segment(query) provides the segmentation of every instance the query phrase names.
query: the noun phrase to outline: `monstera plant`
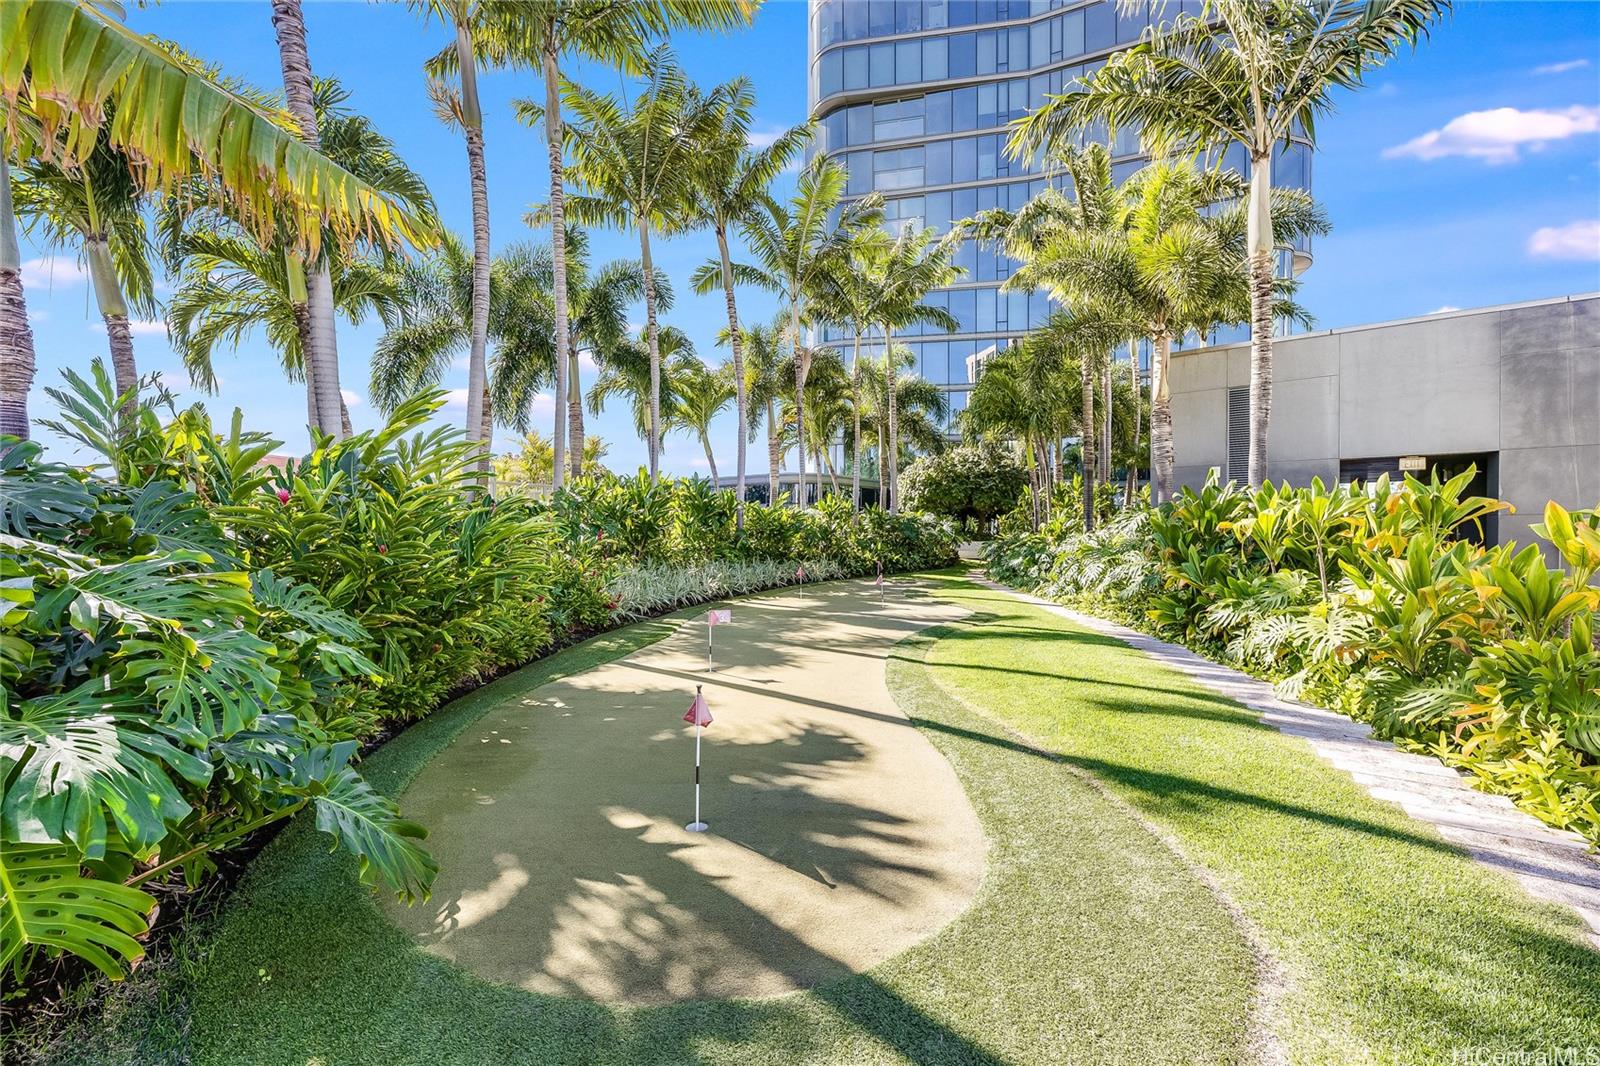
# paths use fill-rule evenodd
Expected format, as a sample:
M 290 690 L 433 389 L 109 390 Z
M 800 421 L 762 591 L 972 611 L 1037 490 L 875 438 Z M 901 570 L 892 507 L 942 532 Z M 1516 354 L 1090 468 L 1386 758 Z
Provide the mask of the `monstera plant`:
M 201 411 L 162 424 L 148 400 L 131 423 L 119 423 L 122 403 L 98 363 L 91 382 L 70 375 L 56 429 L 104 451 L 111 478 L 44 460 L 39 444 L 0 438 L 0 779 L 0 958 L 18 977 L 41 955 L 75 954 L 115 978 L 138 959 L 154 899 L 145 886 L 180 874 L 193 885 L 215 867 L 215 855 L 263 826 L 310 807 L 318 827 L 359 857 L 363 880 L 383 882 L 405 899 L 425 895 L 436 867 L 418 842 L 424 833 L 367 784 L 351 765 L 357 743 L 329 732 L 318 704 L 342 680 L 380 672 L 361 648 L 370 644 L 368 632 L 314 589 L 243 562 L 237 544 L 213 518 L 219 492 L 241 501 L 267 494 L 259 461 L 276 442 L 248 434 L 213 435 Z

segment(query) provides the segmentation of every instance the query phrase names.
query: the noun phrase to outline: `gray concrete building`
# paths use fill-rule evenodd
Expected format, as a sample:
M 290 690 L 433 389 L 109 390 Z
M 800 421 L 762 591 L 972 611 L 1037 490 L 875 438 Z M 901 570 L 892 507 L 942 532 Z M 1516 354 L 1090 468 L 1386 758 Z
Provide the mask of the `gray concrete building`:
M 1315 475 L 1332 484 L 1402 471 L 1454 473 L 1472 463 L 1478 469 L 1475 491 L 1507 500 L 1517 508 L 1486 531 L 1491 542 L 1528 541 L 1548 499 L 1573 508 L 1600 504 L 1600 294 L 1586 294 L 1282 337 L 1275 344 L 1273 405 L 1269 444 L 1271 477 L 1304 485 Z M 1249 345 L 1241 343 L 1176 352 L 1172 361 L 1171 386 L 1177 484 L 1198 487 L 1213 468 L 1224 478 L 1245 479 L 1248 436 Z

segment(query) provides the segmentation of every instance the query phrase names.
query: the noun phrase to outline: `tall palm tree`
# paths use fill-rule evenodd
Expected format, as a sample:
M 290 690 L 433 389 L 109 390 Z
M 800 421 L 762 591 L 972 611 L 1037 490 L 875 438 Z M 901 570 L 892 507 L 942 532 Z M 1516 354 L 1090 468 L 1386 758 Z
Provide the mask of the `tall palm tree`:
M 343 436 L 347 419 L 340 384 L 331 272 L 326 257 L 318 257 L 310 266 L 304 300 L 309 327 L 307 337 L 308 345 L 303 362 L 308 391 L 315 399 L 317 428 L 336 437 Z M 305 144 L 315 151 L 319 146 L 319 128 L 314 101 L 314 86 L 310 68 L 301 0 L 271 0 L 273 25 L 277 41 L 287 106 Z
M 684 74 L 663 51 L 652 57 L 643 90 L 629 103 L 567 83 L 562 100 L 574 116 L 567 135 L 567 148 L 573 160 L 568 172 L 582 192 L 566 195 L 564 208 L 568 218 L 586 225 L 609 225 L 638 234 L 645 285 L 645 339 L 650 355 L 654 397 L 650 400 L 649 465 L 651 480 L 659 478 L 659 442 L 661 435 L 661 365 L 651 235 L 671 233 L 682 223 L 696 149 L 716 127 L 726 103 L 720 90 L 705 97 L 693 90 Z M 540 224 L 551 217 L 550 204 L 535 209 L 530 221 Z
M 674 382 L 675 402 L 667 418 L 667 423 L 692 431 L 702 445 L 713 481 L 717 480 L 718 472 L 711 440 L 711 423 L 736 397 L 734 369 L 731 363 L 712 368 L 697 360 L 692 364 L 686 364 Z M 737 435 L 743 440 L 742 430 Z
M 139 381 L 129 320 L 130 310 L 147 320 L 155 314 L 153 254 L 145 219 L 143 189 L 133 176 L 134 161 L 124 152 L 113 147 L 107 130 L 97 131 L 95 147 L 84 161 L 69 168 L 54 160 L 36 159 L 18 171 L 13 192 L 15 209 L 28 228 L 41 234 L 45 246 L 56 250 L 75 246 L 85 262 L 106 331 L 117 393 L 131 395 Z
M 428 20 L 436 16 L 452 25 L 457 87 L 451 87 L 437 78 L 430 78 L 429 88 L 436 114 L 451 128 L 462 132 L 467 157 L 471 204 L 473 243 L 472 306 L 468 364 L 468 399 L 466 415 L 466 440 L 484 444 L 480 467 L 486 469 L 491 460 L 492 418 L 488 387 L 487 353 L 491 262 L 490 226 L 483 116 L 479 95 L 475 35 L 487 28 L 484 23 L 494 19 L 498 13 L 492 5 L 482 5 L 469 0 L 409 0 Z
M 883 332 L 885 351 L 893 351 L 895 332 L 917 324 L 929 324 L 945 331 L 955 331 L 960 325 L 947 310 L 924 302 L 930 291 L 956 281 L 961 271 L 952 262 L 963 235 L 956 229 L 937 241 L 933 230 L 906 231 L 883 251 L 882 258 L 861 264 L 881 274 L 882 284 L 873 316 Z M 885 359 L 888 440 L 887 473 L 888 511 L 898 512 L 898 471 L 900 442 L 896 383 L 897 359 Z
M 782 315 L 770 325 L 754 324 L 742 329 L 747 397 L 747 439 L 753 439 L 759 425 L 765 423 L 768 458 L 768 505 L 778 504 L 783 454 L 784 428 L 780 402 L 786 394 L 792 378 L 791 361 L 784 356 L 782 339 L 785 327 Z
M 877 310 L 882 294 L 881 274 L 856 268 L 859 263 L 869 261 L 881 254 L 881 247 L 890 241 L 888 234 L 881 227 L 868 227 L 855 231 L 847 247 L 840 249 L 840 259 L 836 269 L 823 272 L 812 300 L 814 315 L 822 321 L 848 329 L 852 335 L 851 384 L 854 392 L 851 442 L 853 507 L 859 511 L 861 504 L 861 377 L 863 340 L 878 323 Z
M 223 85 L 215 73 L 175 51 L 127 29 L 87 0 L 14 0 L 0 26 L 0 47 L 11 60 L 0 69 L 0 93 L 11 103 L 0 173 L 7 191 L 0 199 L 0 432 L 28 435 L 27 392 L 34 373 L 34 357 L 22 290 L 9 183 L 11 164 L 41 157 L 78 165 L 96 148 L 96 137 L 75 135 L 59 143 L 56 133 L 71 123 L 78 132 L 107 128 L 112 146 L 143 162 L 135 175 L 147 192 L 169 189 L 204 173 L 243 224 L 262 237 L 285 225 L 301 249 L 314 254 L 330 231 L 338 242 L 369 233 L 387 242 L 432 240 L 431 226 L 298 140 L 278 113 L 248 95 Z M 74 62 L 33 61 L 35 50 L 49 48 L 53 57 L 78 57 Z
M 1259 486 L 1268 476 L 1268 434 L 1271 409 L 1275 247 L 1283 235 L 1273 231 L 1271 153 L 1299 130 L 1314 138 L 1316 117 L 1331 110 L 1333 90 L 1359 87 L 1367 73 L 1425 36 L 1431 23 L 1450 9 L 1447 0 L 1209 0 L 1200 18 L 1188 13 L 1153 27 L 1136 46 L 1115 55 L 1082 85 L 1086 91 L 1065 93 L 1017 121 L 1010 144 L 1019 154 L 1069 142 L 1078 130 L 1096 120 L 1140 130 L 1146 142 L 1159 150 L 1241 144 L 1250 160 L 1246 239 L 1249 275 L 1251 354 L 1249 482 Z
M 821 287 L 826 272 L 836 263 L 856 231 L 882 222 L 882 199 L 876 192 L 841 206 L 847 175 L 839 163 L 819 157 L 801 173 L 795 192 L 786 205 L 768 197 L 757 212 L 739 224 L 754 264 L 733 264 L 734 280 L 781 294 L 788 313 L 787 335 L 793 352 L 794 396 L 798 420 L 803 423 L 805 381 L 811 365 L 801 328 L 809 314 L 808 303 Z M 805 474 L 805 453 L 801 447 L 797 459 L 801 484 Z M 703 284 L 708 268 L 701 266 L 693 279 L 697 287 Z
M 721 88 L 725 104 L 714 127 L 708 129 L 696 150 L 683 226 L 688 229 L 709 227 L 717 239 L 716 277 L 722 288 L 726 302 L 738 425 L 748 422 L 748 399 L 745 388 L 743 344 L 736 303 L 734 274 L 728 241 L 729 228 L 754 216 L 768 192 L 769 186 L 798 153 L 812 134 L 810 124 L 791 128 L 762 149 L 751 148 L 750 137 L 755 100 L 748 79 L 741 77 Z M 742 529 L 744 513 L 746 442 L 742 428 L 736 445 L 736 529 Z M 707 294 L 713 289 L 710 273 L 697 278 L 696 293 Z
M 606 366 L 614 353 L 628 342 L 628 310 L 633 303 L 644 298 L 644 274 L 637 260 L 613 260 L 591 272 L 588 240 L 584 231 L 569 227 L 565 259 L 568 284 L 568 401 L 567 405 L 568 473 L 573 477 L 581 476 L 587 459 L 579 357 L 586 351 L 598 370 Z M 540 246 L 535 267 L 547 292 L 554 289 L 554 257 L 547 246 Z M 672 308 L 673 292 L 666 277 L 658 271 L 653 279 L 658 309 L 664 311 Z
M 196 386 L 215 389 L 215 345 L 225 343 L 234 346 L 258 324 L 264 328 L 291 380 L 304 380 L 305 354 L 313 346 L 302 259 L 294 253 L 294 237 L 281 225 L 266 242 L 231 215 L 228 205 L 194 208 L 192 201 L 205 202 L 206 188 L 198 182 L 183 195 L 166 197 L 156 215 L 156 230 L 165 268 L 180 280 L 168 306 L 169 333 Z M 317 78 L 313 98 L 323 154 L 430 225 L 436 225 L 434 202 L 424 182 L 402 159 L 395 145 L 366 117 L 347 107 L 349 93 L 333 78 Z M 382 243 L 355 241 L 326 246 L 335 309 L 352 322 L 360 322 L 369 311 L 384 312 L 395 304 L 397 256 Z M 317 424 L 315 396 L 308 390 L 308 424 Z M 340 396 L 341 429 L 350 432 L 348 406 Z
M 823 496 L 822 478 L 826 467 L 833 489 L 838 490 L 837 475 L 831 456 L 831 445 L 852 417 L 852 384 L 845 366 L 834 349 L 824 348 L 813 353 L 812 368 L 807 380 L 805 416 L 803 431 L 799 436 L 802 446 L 808 437 L 815 465 L 816 498 L 820 501 Z
M 725 30 L 749 24 L 761 0 L 654 0 L 648 3 L 619 3 L 614 0 L 518 0 L 512 3 L 482 4 L 486 16 L 473 41 L 478 60 L 490 66 L 524 66 L 539 70 L 544 86 L 543 102 L 518 101 L 517 114 L 528 125 L 541 125 L 545 131 L 551 186 L 546 208 L 555 260 L 556 378 L 557 424 L 553 435 L 557 486 L 563 481 L 566 462 L 566 428 L 558 414 L 567 408 L 569 348 L 566 242 L 565 149 L 568 143 L 562 115 L 562 60 L 576 55 L 636 76 L 649 66 L 650 42 L 678 28 Z M 446 70 L 458 62 L 451 49 L 434 59 L 432 70 Z

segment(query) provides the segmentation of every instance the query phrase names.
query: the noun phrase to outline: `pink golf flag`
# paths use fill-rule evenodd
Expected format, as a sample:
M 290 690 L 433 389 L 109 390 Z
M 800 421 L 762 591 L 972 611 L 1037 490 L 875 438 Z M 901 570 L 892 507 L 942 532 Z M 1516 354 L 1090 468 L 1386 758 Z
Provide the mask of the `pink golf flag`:
M 715 609 L 707 611 L 707 619 L 708 625 L 713 626 L 720 624 L 727 624 L 731 623 L 731 609 Z
M 802 564 L 802 566 L 797 567 L 796 576 L 796 580 L 803 582 L 806 578 L 806 573 Z
M 882 586 L 884 578 L 880 570 L 875 580 L 875 585 Z
M 703 727 L 708 726 L 714 721 L 704 694 L 698 693 L 683 718 L 685 722 Z

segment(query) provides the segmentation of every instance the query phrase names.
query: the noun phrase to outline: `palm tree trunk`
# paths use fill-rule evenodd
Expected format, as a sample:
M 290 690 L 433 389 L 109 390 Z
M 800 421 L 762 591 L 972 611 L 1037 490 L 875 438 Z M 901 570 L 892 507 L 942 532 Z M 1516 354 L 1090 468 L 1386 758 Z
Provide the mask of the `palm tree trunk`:
M 736 532 L 742 531 L 744 518 L 747 439 L 746 433 L 748 405 L 744 367 L 742 338 L 738 318 L 732 269 L 726 236 L 726 226 L 718 224 L 715 229 L 718 244 L 728 320 L 735 386 L 737 438 L 736 451 Z
M 553 35 L 545 43 L 542 66 L 545 85 L 545 126 L 551 179 L 550 210 L 554 292 L 556 388 L 553 436 L 552 486 L 558 490 L 563 484 L 567 442 L 562 411 L 568 402 L 568 361 L 570 348 L 564 206 L 563 124 L 560 110 L 558 50 Z
M 569 468 L 572 478 L 582 477 L 586 433 L 582 405 L 579 353 L 575 344 L 570 344 L 569 365 L 569 396 L 568 409 L 569 450 L 570 457 Z
M 1260 486 L 1269 476 L 1268 438 L 1272 396 L 1273 329 L 1272 305 L 1275 249 L 1270 209 L 1271 160 L 1269 152 L 1260 158 L 1252 158 L 1247 225 L 1249 255 L 1251 315 L 1250 434 L 1247 478 L 1252 487 Z
M 659 479 L 660 422 L 661 368 L 657 319 L 656 293 L 650 247 L 648 222 L 641 220 L 638 226 L 643 274 L 646 317 L 646 335 L 650 367 L 650 395 L 648 399 L 649 471 L 651 484 L 655 484 Z
M 343 431 L 342 406 L 331 281 L 325 256 L 317 265 L 307 288 L 307 306 L 312 344 L 302 353 L 308 368 L 307 381 L 315 401 L 318 430 L 338 437 Z M 272 0 L 272 21 L 276 35 L 288 109 L 299 128 L 301 139 L 314 150 L 319 147 L 320 136 L 313 103 L 313 87 L 300 0 Z
M 888 441 L 887 463 L 889 502 L 887 509 L 892 513 L 897 513 L 899 508 L 898 489 L 898 412 L 896 370 L 891 329 L 885 324 L 885 380 Z
M 1132 457 L 1129 463 L 1126 482 L 1125 505 L 1129 507 L 1133 506 L 1137 498 L 1139 474 L 1138 462 L 1143 416 L 1143 405 L 1139 383 L 1138 352 L 1137 341 L 1130 341 L 1130 383 L 1134 407 L 1133 412 L 1133 438 Z
M 854 330 L 854 347 L 851 366 L 852 390 L 852 493 L 853 509 L 858 512 L 861 508 L 861 492 L 860 479 L 861 457 L 861 382 L 860 369 L 861 331 L 858 325 Z
M 885 507 L 886 490 L 885 453 L 885 446 L 883 421 L 880 417 L 875 426 L 876 431 L 878 452 L 877 471 L 879 483 L 877 506 L 881 509 Z
M 492 422 L 488 414 L 487 337 L 490 308 L 490 281 L 491 255 L 489 210 L 482 116 L 476 79 L 475 52 L 467 24 L 459 20 L 456 25 L 456 45 L 461 91 L 462 119 L 469 169 L 473 239 L 473 256 L 466 440 L 481 447 L 478 463 L 480 481 L 487 481 L 492 467 Z
M 769 468 L 769 506 L 776 506 L 779 500 L 781 464 L 782 458 L 780 440 L 781 427 L 778 422 L 778 414 L 775 400 L 769 396 L 766 403 L 767 417 L 767 437 Z
M 1168 378 L 1171 338 L 1163 332 L 1155 336 L 1155 356 L 1152 369 L 1151 441 L 1153 494 L 1155 503 L 1163 503 L 1170 500 L 1173 489 L 1174 454 Z
M 1113 366 L 1112 353 L 1108 352 L 1106 361 L 1101 374 L 1103 405 L 1101 414 L 1102 436 L 1099 458 L 1100 462 L 1100 481 L 1104 484 L 1110 484 L 1112 478 L 1113 440 L 1113 389 L 1112 384 Z
M 702 432 L 697 435 L 699 435 L 708 463 L 710 471 L 710 477 L 714 483 L 718 478 L 718 473 L 713 450 L 708 433 Z
M 1080 423 L 1081 493 L 1084 528 L 1086 532 L 1095 529 L 1095 490 L 1098 467 L 1096 461 L 1096 438 L 1099 432 L 1094 419 L 1094 399 L 1096 387 L 1096 378 L 1089 351 L 1081 353 L 1081 416 Z
M 798 298 L 791 294 L 790 307 L 794 365 L 797 437 L 797 465 L 798 469 L 796 507 L 803 508 L 806 461 L 803 430 L 805 409 L 804 402 L 804 388 L 809 367 L 802 352 Z
M 27 402 L 36 367 L 35 353 L 21 277 L 21 259 L 14 212 L 6 147 L 0 144 L 0 435 L 14 436 L 26 440 L 30 435 Z
M 106 329 L 117 395 L 129 397 L 121 407 L 124 420 L 131 417 L 137 406 L 138 374 L 128 316 L 128 310 L 115 269 L 106 237 L 100 232 L 85 235 L 84 251 L 97 305 Z M 93 193 L 89 191 L 91 220 L 94 216 Z

